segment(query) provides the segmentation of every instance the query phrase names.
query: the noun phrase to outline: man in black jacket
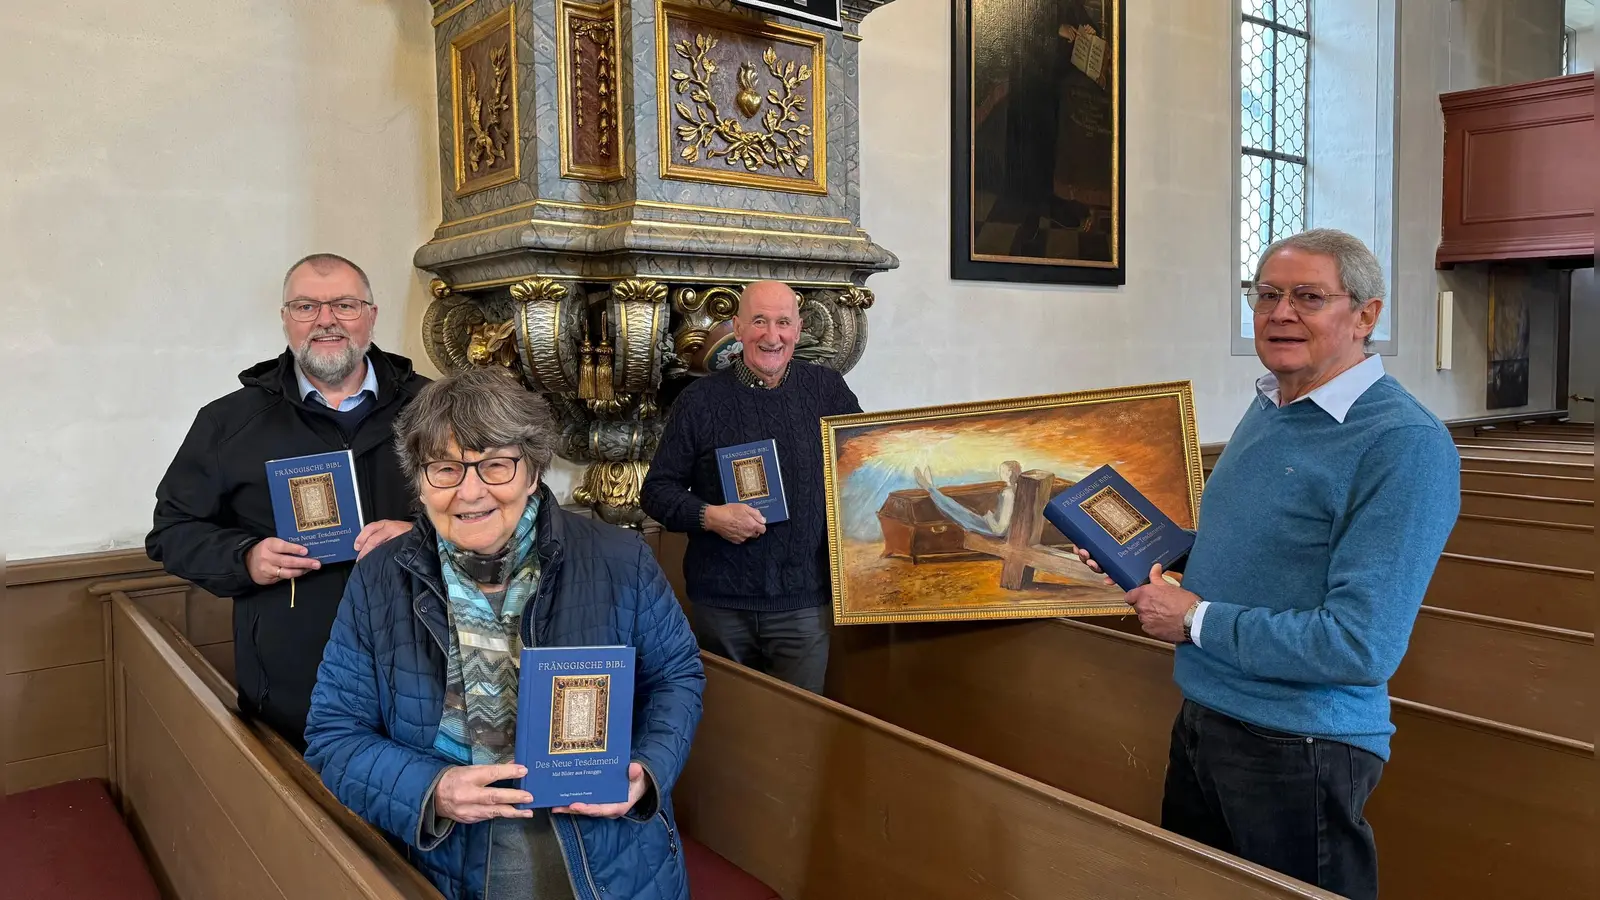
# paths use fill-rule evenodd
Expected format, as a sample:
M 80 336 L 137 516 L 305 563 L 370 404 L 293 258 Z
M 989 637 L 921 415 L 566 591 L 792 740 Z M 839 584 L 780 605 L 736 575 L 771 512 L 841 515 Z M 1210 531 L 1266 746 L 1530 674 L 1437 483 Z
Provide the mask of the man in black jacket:
M 383 541 L 410 531 L 414 488 L 399 470 L 392 445 L 394 417 L 429 380 L 415 372 L 409 359 L 382 351 L 370 343 L 377 312 L 366 274 L 352 262 L 331 254 L 315 254 L 294 264 L 285 277 L 281 315 L 288 349 L 276 359 L 259 363 L 240 373 L 241 388 L 202 407 L 157 490 L 153 527 L 146 540 L 147 553 L 168 571 L 220 597 L 232 597 L 236 677 L 241 711 L 263 721 L 303 751 L 306 715 L 322 652 L 353 563 L 323 565 L 308 557 L 306 548 L 278 539 L 265 469 L 268 460 L 348 449 L 354 455 L 364 526 L 355 543 L 362 556 Z

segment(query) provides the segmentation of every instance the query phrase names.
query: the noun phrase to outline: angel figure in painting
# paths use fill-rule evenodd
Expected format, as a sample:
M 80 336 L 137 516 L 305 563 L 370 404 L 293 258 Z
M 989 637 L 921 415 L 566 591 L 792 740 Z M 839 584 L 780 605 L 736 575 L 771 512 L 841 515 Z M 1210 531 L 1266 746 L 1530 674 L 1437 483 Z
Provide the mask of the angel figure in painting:
M 913 475 L 919 487 L 928 492 L 930 499 L 941 513 L 967 532 L 983 534 L 995 537 L 1004 537 L 1012 516 L 1017 483 L 1022 471 L 1019 462 L 1008 460 L 1001 464 L 1000 472 L 1004 486 L 993 511 L 981 516 L 947 496 L 932 484 L 931 470 L 923 467 L 914 467 Z

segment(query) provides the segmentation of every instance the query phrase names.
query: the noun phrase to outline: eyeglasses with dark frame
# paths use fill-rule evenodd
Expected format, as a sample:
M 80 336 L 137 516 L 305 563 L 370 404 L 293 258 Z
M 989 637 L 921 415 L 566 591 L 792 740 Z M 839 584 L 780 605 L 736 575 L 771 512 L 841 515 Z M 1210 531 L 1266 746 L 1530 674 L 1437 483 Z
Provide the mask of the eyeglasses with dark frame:
M 424 464 L 424 474 L 429 484 L 435 488 L 444 489 L 457 487 L 464 482 L 467 470 L 474 469 L 483 484 L 493 486 L 508 483 L 514 479 L 521 459 L 520 455 L 488 457 L 472 462 L 457 460 L 438 460 Z
M 1259 284 L 1245 290 L 1244 294 L 1248 299 L 1254 312 L 1258 315 L 1269 313 L 1276 309 L 1280 302 L 1286 295 L 1289 299 L 1292 309 L 1301 314 L 1313 314 L 1322 310 L 1331 297 L 1352 297 L 1348 292 L 1326 292 L 1314 285 L 1299 285 L 1286 292 L 1274 286 L 1266 284 Z
M 312 322 L 319 318 L 323 305 L 331 308 L 336 319 L 347 321 L 358 319 L 367 307 L 375 305 L 368 301 L 357 298 L 345 297 L 327 301 L 321 301 L 306 299 L 298 299 L 284 302 L 283 306 L 292 320 L 303 323 Z

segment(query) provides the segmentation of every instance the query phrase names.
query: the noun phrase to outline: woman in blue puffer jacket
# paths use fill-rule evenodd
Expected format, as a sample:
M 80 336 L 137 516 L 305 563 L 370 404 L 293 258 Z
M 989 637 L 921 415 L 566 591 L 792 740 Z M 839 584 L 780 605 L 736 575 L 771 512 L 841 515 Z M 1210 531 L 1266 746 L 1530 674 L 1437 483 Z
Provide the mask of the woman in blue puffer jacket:
M 421 391 L 395 423 L 401 468 L 415 479 L 423 510 L 410 533 L 370 549 L 354 568 L 322 659 L 308 720 L 306 759 L 342 803 L 404 845 L 407 856 L 447 898 L 483 900 L 565 897 L 574 900 L 687 900 L 690 894 L 669 798 L 700 719 L 704 673 L 688 623 L 655 559 L 636 534 L 561 510 L 539 479 L 552 457 L 558 430 L 544 401 L 502 373 L 476 368 L 434 382 Z M 514 805 L 533 799 L 513 786 L 525 770 L 514 762 L 518 654 L 523 646 L 619 645 L 637 650 L 628 801 L 522 811 Z

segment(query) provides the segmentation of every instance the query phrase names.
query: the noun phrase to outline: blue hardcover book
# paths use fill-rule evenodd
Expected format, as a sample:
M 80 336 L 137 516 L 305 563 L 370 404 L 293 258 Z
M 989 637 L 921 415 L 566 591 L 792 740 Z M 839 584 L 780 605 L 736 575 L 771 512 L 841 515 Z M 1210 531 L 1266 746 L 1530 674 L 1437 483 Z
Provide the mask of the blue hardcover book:
M 1165 570 L 1185 555 L 1193 545 L 1193 536 L 1173 522 L 1110 466 L 1098 468 L 1083 480 L 1055 496 L 1044 509 L 1044 517 L 1054 525 L 1077 547 L 1085 549 L 1106 574 L 1126 592 L 1148 582 L 1151 567 L 1159 563 Z
M 718 449 L 716 455 L 721 478 L 725 503 L 744 503 L 760 511 L 768 524 L 785 521 L 789 517 L 778 459 L 778 453 L 774 438 Z
M 325 564 L 354 560 L 357 555 L 353 542 L 364 526 L 360 497 L 352 452 L 345 450 L 267 461 L 266 472 L 276 526 L 276 537 L 306 547 L 309 555 Z
M 596 804 L 625 802 L 628 795 L 628 773 L 631 757 L 635 648 L 623 646 L 526 648 L 521 651 L 515 759 L 529 770 L 518 786 L 533 796 L 533 802 L 521 806 L 526 809 L 562 806 L 577 802 Z

